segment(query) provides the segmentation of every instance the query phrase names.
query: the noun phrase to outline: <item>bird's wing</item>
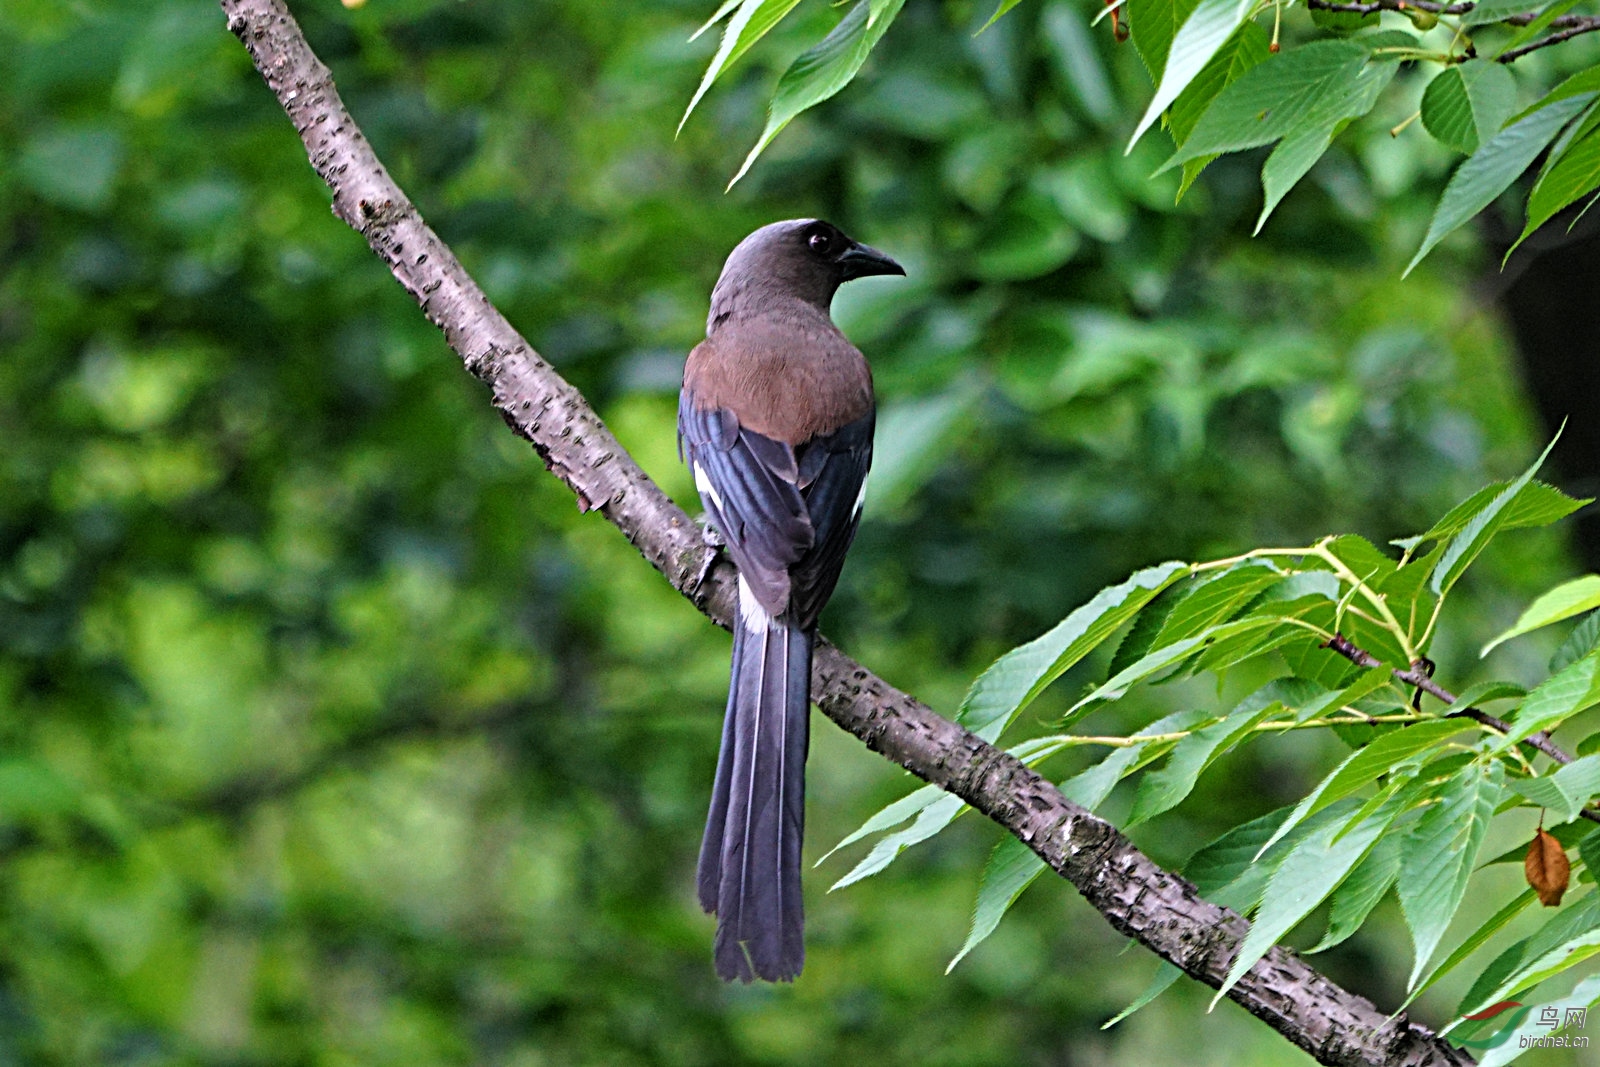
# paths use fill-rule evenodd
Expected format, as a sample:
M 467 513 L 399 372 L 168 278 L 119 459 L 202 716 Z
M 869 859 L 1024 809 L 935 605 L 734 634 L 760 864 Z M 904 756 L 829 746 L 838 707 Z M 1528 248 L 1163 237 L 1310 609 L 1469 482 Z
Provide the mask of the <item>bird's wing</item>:
M 846 553 L 858 527 L 871 457 L 875 415 L 870 412 L 831 434 L 812 439 L 797 449 L 801 492 L 814 533 L 814 543 L 791 570 L 791 604 L 800 623 L 807 628 L 814 626 L 838 579 Z
M 723 538 L 728 551 L 755 598 L 773 617 L 788 611 L 791 595 L 790 569 L 807 555 L 816 540 L 801 488 L 799 464 L 794 448 L 741 427 L 733 413 L 723 408 L 698 408 L 687 390 L 680 399 L 679 424 L 680 449 L 691 470 L 705 508 Z

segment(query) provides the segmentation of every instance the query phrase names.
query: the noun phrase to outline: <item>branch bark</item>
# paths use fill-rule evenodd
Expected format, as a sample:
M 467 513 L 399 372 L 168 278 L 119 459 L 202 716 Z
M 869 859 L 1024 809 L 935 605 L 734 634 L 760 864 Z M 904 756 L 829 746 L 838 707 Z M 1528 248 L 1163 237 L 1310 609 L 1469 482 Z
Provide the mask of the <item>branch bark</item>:
M 513 431 L 530 442 L 550 470 L 573 490 L 581 509 L 601 512 L 675 588 L 723 628 L 731 620 L 734 570 L 704 545 L 698 527 L 637 466 L 583 399 L 502 317 L 389 176 L 340 99 L 329 71 L 316 57 L 281 0 L 220 0 L 231 30 L 247 48 L 258 70 L 300 134 L 313 167 L 333 192 L 333 212 L 362 235 L 473 373 L 490 387 L 493 405 Z M 961 798 L 1017 837 L 1067 880 L 1118 930 L 1211 987 L 1219 987 L 1248 927 L 1243 918 L 1200 897 L 1192 885 L 1155 864 L 1106 821 L 1066 799 L 1056 787 L 1016 759 L 891 686 L 824 640 L 815 655 L 813 691 L 822 712 L 873 750 Z M 1274 948 L 1227 995 L 1324 1064 L 1412 1067 L 1471 1064 L 1472 1060 L 1402 1013 L 1392 1018 L 1321 975 L 1291 952 Z

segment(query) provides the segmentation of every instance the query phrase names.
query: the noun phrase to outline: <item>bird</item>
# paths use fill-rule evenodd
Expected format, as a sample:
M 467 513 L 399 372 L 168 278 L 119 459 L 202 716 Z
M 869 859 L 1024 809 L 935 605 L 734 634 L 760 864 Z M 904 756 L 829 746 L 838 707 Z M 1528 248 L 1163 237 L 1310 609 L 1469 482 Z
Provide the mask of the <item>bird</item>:
M 833 591 L 860 519 L 871 456 L 876 409 L 871 373 L 864 356 L 833 323 L 829 306 L 839 286 L 855 278 L 906 273 L 894 259 L 818 218 L 772 222 L 750 233 L 729 255 L 711 295 L 706 336 L 687 357 L 679 406 L 679 456 L 689 467 L 710 527 L 738 572 L 730 682 L 711 801 L 697 868 L 698 902 L 718 919 L 713 954 L 716 973 L 726 981 L 793 981 L 804 961 L 801 861 L 804 817 L 804 767 L 808 748 L 811 662 L 819 615 Z

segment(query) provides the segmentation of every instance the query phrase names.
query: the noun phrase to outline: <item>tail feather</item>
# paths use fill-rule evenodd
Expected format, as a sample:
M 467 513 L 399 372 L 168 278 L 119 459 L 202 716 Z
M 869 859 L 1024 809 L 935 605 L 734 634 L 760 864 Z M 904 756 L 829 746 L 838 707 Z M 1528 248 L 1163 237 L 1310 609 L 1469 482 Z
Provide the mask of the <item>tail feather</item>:
M 811 633 L 775 620 L 763 629 L 751 631 L 741 619 L 735 630 L 730 692 L 710 812 L 699 861 L 698 887 L 701 906 L 719 917 L 714 953 L 717 973 L 726 980 L 791 980 L 800 973 L 804 957 L 801 861 L 804 815 L 804 768 L 808 744 L 810 668 L 813 642 Z

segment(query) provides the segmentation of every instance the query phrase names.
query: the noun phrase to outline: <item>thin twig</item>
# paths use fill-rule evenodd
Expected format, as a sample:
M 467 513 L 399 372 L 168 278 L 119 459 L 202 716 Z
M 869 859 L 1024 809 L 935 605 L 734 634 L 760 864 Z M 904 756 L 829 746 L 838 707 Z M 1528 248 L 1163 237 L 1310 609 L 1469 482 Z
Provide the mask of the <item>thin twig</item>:
M 1477 5 L 1471 2 L 1441 3 L 1436 0 L 1307 0 L 1310 9 L 1323 11 L 1364 15 L 1387 11 L 1403 13 L 1409 10 L 1418 10 L 1433 14 L 1458 16 L 1470 13 Z M 1509 63 L 1527 54 L 1600 29 L 1600 16 L 1575 15 L 1569 14 L 1552 19 L 1548 25 L 1556 32 L 1495 57 L 1496 62 Z M 1520 12 L 1492 22 L 1514 26 L 1528 26 L 1540 18 L 1537 12 Z
M 1414 666 L 1409 668 L 1390 667 L 1392 676 L 1402 682 L 1426 692 L 1450 706 L 1457 702 L 1457 696 L 1437 684 L 1429 674 Z M 1370 668 L 1387 666 L 1382 661 L 1340 634 L 1336 634 L 1325 646 L 1359 666 Z M 1573 757 L 1553 742 L 1547 731 L 1539 731 L 1523 740 L 1562 766 L 1573 762 Z M 1477 708 L 1469 707 L 1448 712 L 1448 716 L 1470 719 L 1502 734 L 1509 734 L 1512 728 L 1509 723 Z M 1580 813 L 1585 817 L 1600 824 L 1600 812 L 1586 808 Z

